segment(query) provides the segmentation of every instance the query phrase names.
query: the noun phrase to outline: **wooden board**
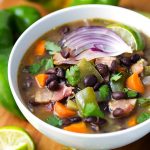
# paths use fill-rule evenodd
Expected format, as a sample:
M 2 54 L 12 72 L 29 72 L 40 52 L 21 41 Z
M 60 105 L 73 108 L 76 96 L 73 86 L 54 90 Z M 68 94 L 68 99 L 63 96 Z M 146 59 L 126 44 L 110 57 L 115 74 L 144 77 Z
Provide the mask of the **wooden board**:
M 14 116 L 4 109 L 5 108 L 0 107 L 0 127 L 5 126 L 11 126 L 16 125 L 14 126 L 22 127 L 30 134 L 34 141 L 36 145 L 36 150 L 63 150 L 64 148 L 64 146 L 59 144 L 56 142 L 52 140 L 47 138 L 47 137 L 43 135 L 34 128 L 31 124 L 26 121 L 20 119 Z M 150 148 L 150 143 L 149 145 L 150 139 L 150 134 L 140 140 L 136 142 L 122 148 L 116 149 L 117 150 L 149 150 Z M 129 138 L 128 136 L 127 138 Z

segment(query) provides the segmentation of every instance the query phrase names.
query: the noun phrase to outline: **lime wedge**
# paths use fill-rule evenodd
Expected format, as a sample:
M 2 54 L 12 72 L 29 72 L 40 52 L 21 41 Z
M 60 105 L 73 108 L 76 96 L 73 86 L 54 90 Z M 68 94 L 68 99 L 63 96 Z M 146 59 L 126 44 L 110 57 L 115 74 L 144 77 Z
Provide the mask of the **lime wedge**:
M 137 30 L 127 26 L 119 24 L 114 24 L 106 26 L 109 28 L 121 37 L 132 49 L 137 51 L 138 50 L 143 50 L 144 48 L 144 42 L 142 37 L 139 31 L 137 31 Z
M 0 150 L 34 150 L 34 144 L 31 138 L 26 131 L 21 128 L 16 127 L 12 126 L 8 126 L 10 127 L 4 127 L 0 128 Z

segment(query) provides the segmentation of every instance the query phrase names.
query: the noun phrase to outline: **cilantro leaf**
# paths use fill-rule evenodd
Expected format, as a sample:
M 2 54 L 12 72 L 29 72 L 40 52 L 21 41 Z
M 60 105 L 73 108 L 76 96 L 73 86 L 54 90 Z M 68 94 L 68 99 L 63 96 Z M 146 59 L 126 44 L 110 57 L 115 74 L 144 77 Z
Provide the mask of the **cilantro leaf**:
M 61 120 L 56 116 L 50 116 L 46 119 L 46 123 L 47 123 L 56 127 L 61 127 L 62 125 L 62 120 Z
M 49 52 L 49 54 L 53 55 L 53 54 L 61 51 L 61 47 L 56 44 L 53 42 L 47 41 L 45 44 L 46 51 L 47 49 Z
M 149 119 L 150 119 L 150 113 L 149 113 L 143 112 L 145 113 L 142 113 L 138 116 L 137 121 L 138 124 L 143 122 Z
M 45 65 L 45 70 L 48 70 L 49 68 L 53 68 L 54 66 L 52 57 L 49 59 L 48 59 Z
M 29 67 L 29 73 L 34 74 L 32 75 L 36 74 L 40 71 L 41 67 L 41 65 L 37 63 L 33 64 Z
M 118 74 L 113 74 L 110 80 L 113 81 L 119 81 L 117 80 L 121 79 L 122 75 L 121 73 L 116 73 Z
M 124 92 L 127 94 L 128 98 L 133 98 L 137 97 L 138 93 L 132 90 L 127 89 L 129 88 L 124 88 Z

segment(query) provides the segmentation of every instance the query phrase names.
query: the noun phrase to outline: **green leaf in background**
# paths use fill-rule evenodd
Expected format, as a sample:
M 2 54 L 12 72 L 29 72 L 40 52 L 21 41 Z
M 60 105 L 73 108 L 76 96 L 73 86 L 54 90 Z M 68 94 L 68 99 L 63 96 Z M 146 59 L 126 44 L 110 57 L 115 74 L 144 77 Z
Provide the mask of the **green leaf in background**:
M 62 125 L 62 120 L 61 120 L 56 116 L 52 116 L 54 115 L 50 116 L 46 119 L 46 123 L 47 123 L 56 127 L 61 127 Z
M 113 5 L 118 5 L 120 0 L 73 0 L 71 4 L 72 6 L 75 5 L 89 4 L 100 4 Z
M 22 114 L 16 104 L 10 89 L 8 81 L 7 72 L 8 61 L 8 57 L 9 56 L 5 55 L 0 54 L 0 104 L 3 106 L 12 113 L 22 118 L 24 118 Z M 10 51 L 9 49 L 8 51 Z
M 54 55 L 53 54 L 61 51 L 61 47 L 56 44 L 53 42 L 47 41 L 45 45 L 46 50 L 48 50 L 50 55 Z
M 142 113 L 138 116 L 137 121 L 138 124 L 143 122 L 149 119 L 150 119 L 150 113 L 148 113 L 144 112 L 146 113 Z

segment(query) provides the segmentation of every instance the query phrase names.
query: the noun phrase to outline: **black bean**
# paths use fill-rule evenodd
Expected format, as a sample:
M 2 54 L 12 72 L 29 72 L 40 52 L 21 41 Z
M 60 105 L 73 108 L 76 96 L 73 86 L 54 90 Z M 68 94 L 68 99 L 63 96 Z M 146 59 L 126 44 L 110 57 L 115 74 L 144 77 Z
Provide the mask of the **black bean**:
M 51 68 L 47 70 L 46 73 L 47 74 L 56 74 L 57 72 L 57 68 Z
M 69 125 L 73 123 L 80 122 L 82 120 L 81 117 L 73 117 L 71 118 L 66 118 L 62 120 L 63 124 L 63 126 L 65 126 Z
M 98 104 L 101 110 L 105 112 L 105 113 L 109 113 L 109 109 L 108 102 L 102 102 L 98 103 Z
M 93 117 L 95 116 L 91 117 L 88 117 L 83 119 L 84 122 L 89 123 L 97 123 L 97 117 Z
M 95 87 L 93 87 L 95 91 L 99 89 L 100 85 L 101 85 L 100 82 L 98 82 L 93 86 Z
M 124 66 L 129 67 L 130 67 L 130 66 L 132 63 L 129 57 L 122 57 L 120 60 L 120 61 Z
M 108 75 L 109 71 L 108 66 L 104 64 L 97 64 L 96 67 L 99 72 L 102 76 L 102 77 L 106 77 Z
M 60 30 L 60 34 L 63 35 L 64 35 L 70 32 L 70 28 L 67 26 L 63 26 Z
M 61 79 L 65 78 L 65 70 L 62 68 L 57 68 L 57 74 L 56 72 L 57 77 L 61 78 Z
M 98 119 L 97 123 L 99 126 L 103 126 L 107 121 L 105 119 L 99 118 Z
M 57 80 L 54 80 L 50 82 L 47 87 L 49 88 L 47 89 L 54 91 L 58 89 L 59 88 L 59 84 Z
M 46 79 L 46 83 L 47 87 L 48 85 L 51 81 L 58 80 L 58 77 L 54 74 L 50 74 L 47 80 Z
M 29 88 L 33 85 L 33 79 L 29 76 L 27 76 L 23 84 L 23 89 L 25 89 L 25 90 Z
M 117 71 L 119 65 L 118 61 L 114 60 L 113 60 L 110 67 L 110 71 L 114 73 L 116 71 Z
M 62 49 L 60 53 L 61 53 L 62 57 L 66 58 L 65 59 L 69 57 L 70 55 L 69 51 L 66 47 L 65 49 Z
M 87 88 L 89 86 L 90 87 L 94 87 L 94 86 L 97 82 L 97 77 L 94 75 L 89 75 L 85 77 L 84 80 L 84 84 Z
M 141 56 L 137 54 L 133 54 L 130 59 L 131 59 L 132 64 L 133 63 L 136 63 L 141 57 Z
M 112 98 L 117 100 L 121 99 L 125 99 L 126 98 L 126 94 L 123 92 L 113 92 L 112 94 Z
M 121 108 L 116 108 L 113 112 L 113 116 L 116 117 L 122 117 L 124 114 L 124 110 Z

